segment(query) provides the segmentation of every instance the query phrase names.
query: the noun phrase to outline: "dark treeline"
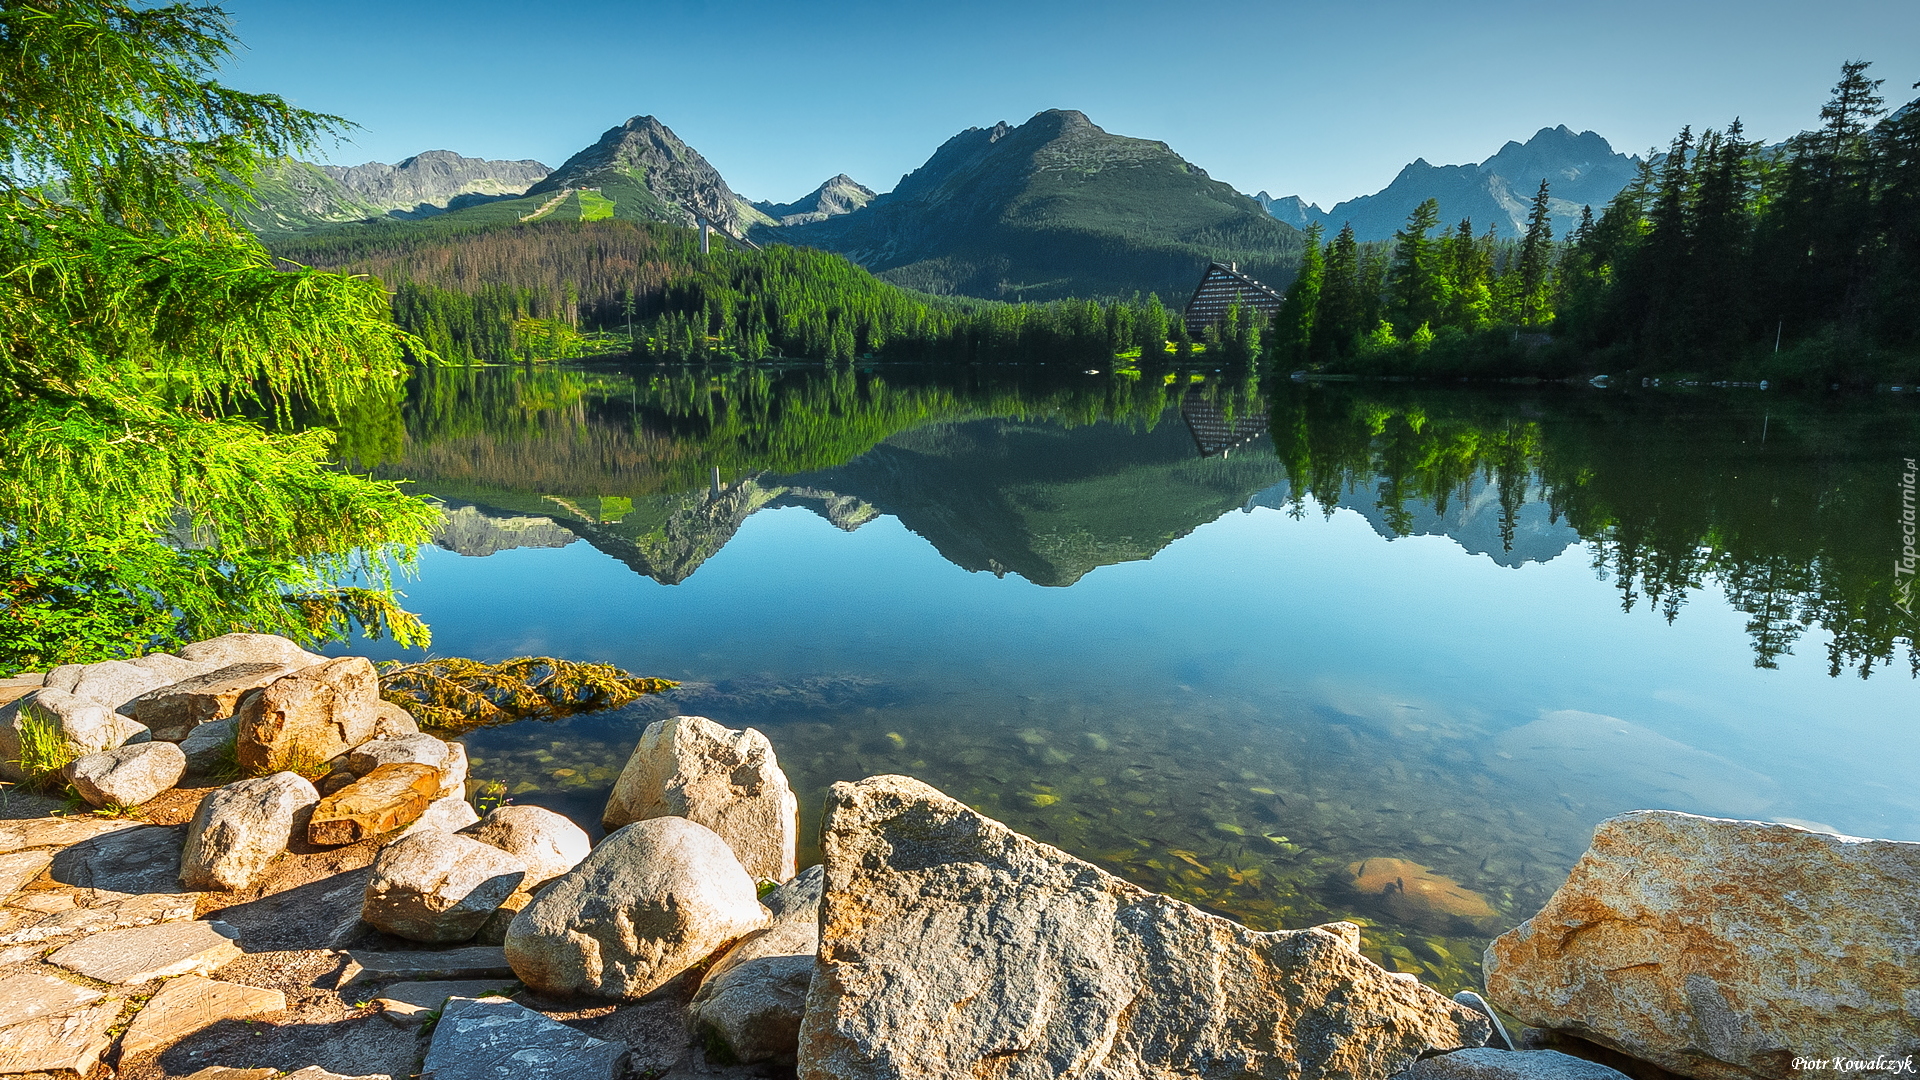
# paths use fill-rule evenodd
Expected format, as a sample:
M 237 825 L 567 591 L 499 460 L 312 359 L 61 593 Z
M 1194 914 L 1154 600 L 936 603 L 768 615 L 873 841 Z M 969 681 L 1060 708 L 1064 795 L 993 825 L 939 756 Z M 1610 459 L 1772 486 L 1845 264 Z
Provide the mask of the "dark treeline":
M 1716 379 L 1765 379 L 1809 385 L 1908 381 L 1920 364 L 1920 101 L 1889 115 L 1865 62 L 1847 63 L 1818 128 L 1770 148 L 1746 138 L 1737 120 L 1722 130 L 1682 131 L 1664 154 L 1650 153 L 1638 178 L 1603 209 L 1588 208 L 1573 235 L 1556 242 L 1547 218 L 1549 184 L 1541 182 L 1524 236 L 1504 242 L 1464 221 L 1440 231 L 1437 203 L 1422 204 L 1390 244 L 1358 245 L 1349 230 L 1310 250 L 1270 333 L 1275 363 L 1318 370 L 1407 374 L 1564 375 L 1641 370 Z
M 391 287 L 396 320 L 443 360 L 456 363 L 560 359 L 623 352 L 654 360 L 721 361 L 788 357 L 847 361 L 862 356 L 941 362 L 1036 360 L 1099 363 L 1136 348 L 1154 355 L 1183 348 L 1184 333 L 1156 296 L 1134 302 L 1057 301 L 1044 304 L 1007 304 L 918 294 L 883 282 L 844 258 L 812 249 L 778 246 L 754 252 L 721 247 L 701 256 L 694 232 L 676 226 L 613 219 L 456 229 L 360 227 L 283 245 L 277 254 L 293 262 L 370 274 Z

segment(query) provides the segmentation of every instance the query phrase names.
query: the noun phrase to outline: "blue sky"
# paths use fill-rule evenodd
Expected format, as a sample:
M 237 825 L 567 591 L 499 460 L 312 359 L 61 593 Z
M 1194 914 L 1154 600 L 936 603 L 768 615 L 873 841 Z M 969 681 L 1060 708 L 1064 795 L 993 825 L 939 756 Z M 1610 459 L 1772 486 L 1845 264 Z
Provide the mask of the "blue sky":
M 471 0 L 228 0 L 244 50 L 222 75 L 240 89 L 277 91 L 305 107 L 346 115 L 362 128 L 324 158 L 340 163 L 398 159 L 427 148 L 556 164 L 632 114 L 653 113 L 710 160 L 748 198 L 792 200 L 839 171 L 884 191 L 955 132 L 1054 108 L 1079 108 L 1108 131 L 1159 140 L 1240 190 L 1302 195 L 1323 205 L 1381 188 L 1415 156 L 1440 164 L 1477 161 L 1547 125 L 1596 130 L 1627 153 L 1667 141 L 1681 124 L 1720 125 L 1739 114 L 1753 135 L 1773 141 L 1813 124 L 1842 59 L 1870 58 L 1891 102 L 1911 100 L 1920 72 L 1920 2 L 1893 0 L 1552 3 L 1534 1 L 1153 4 L 1048 2 L 795 4 L 544 0 L 537 4 Z

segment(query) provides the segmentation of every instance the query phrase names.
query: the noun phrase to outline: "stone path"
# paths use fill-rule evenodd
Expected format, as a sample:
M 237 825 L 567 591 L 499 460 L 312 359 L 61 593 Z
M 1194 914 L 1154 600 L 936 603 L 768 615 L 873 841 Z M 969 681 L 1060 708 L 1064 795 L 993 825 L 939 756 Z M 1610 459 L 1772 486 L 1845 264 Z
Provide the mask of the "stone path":
M 169 980 L 136 1016 L 122 1037 L 120 1055 L 122 1061 L 145 1052 L 169 1046 L 187 1036 L 221 1021 L 283 1011 L 286 1007 L 286 998 L 282 992 L 215 980 L 196 975 L 187 975 Z
M 465 948 L 412 952 L 386 952 L 352 951 L 336 985 L 339 990 L 360 981 L 383 981 L 389 979 L 514 979 L 514 974 L 501 947 L 471 946 Z
M 388 1021 L 403 1027 L 418 1027 L 434 1014 L 439 1013 L 452 997 L 479 998 L 504 994 L 517 987 L 517 982 L 509 979 L 401 982 L 388 987 L 374 1000 L 383 1010 L 382 1014 Z
M 114 984 L 132 984 L 190 974 L 207 974 L 239 957 L 242 952 L 235 932 L 224 923 L 209 921 L 185 921 L 99 933 L 60 948 L 47 956 L 47 962 L 96 980 Z

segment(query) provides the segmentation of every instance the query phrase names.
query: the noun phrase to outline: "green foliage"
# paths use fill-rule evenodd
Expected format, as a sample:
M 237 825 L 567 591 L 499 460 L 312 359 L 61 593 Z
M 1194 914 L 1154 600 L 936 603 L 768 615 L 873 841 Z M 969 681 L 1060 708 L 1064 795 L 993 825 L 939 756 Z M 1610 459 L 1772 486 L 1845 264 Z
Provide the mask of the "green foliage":
M 386 594 L 390 559 L 405 558 L 429 532 L 436 511 L 397 489 L 331 468 L 328 432 L 284 433 L 299 414 L 344 414 L 393 391 L 414 340 L 395 330 L 379 285 L 343 275 L 283 269 L 219 209 L 264 162 L 341 127 L 337 119 L 292 108 L 276 97 L 230 91 L 207 77 L 232 45 L 223 12 L 202 6 L 135 7 L 115 0 L 47 0 L 0 8 L 0 211 L 10 227 L 0 233 L 0 615 L 0 671 L 62 659 L 98 659 L 239 629 L 279 632 L 312 644 L 353 624 L 423 640 L 418 621 L 398 620 L 363 592 Z
M 1626 362 L 1713 377 L 1763 377 L 1815 385 L 1908 379 L 1920 359 L 1920 208 L 1913 195 L 1920 187 L 1920 109 L 1912 105 L 1883 121 L 1879 81 L 1866 78 L 1866 62 L 1845 63 L 1817 131 L 1802 133 L 1777 151 L 1747 140 L 1737 120 L 1723 130 L 1681 131 L 1657 170 L 1650 166 L 1576 240 L 1565 259 L 1568 272 L 1560 290 L 1565 316 L 1559 328 L 1576 348 L 1607 350 Z
M 406 708 L 423 726 L 454 732 L 530 718 L 550 719 L 585 711 L 616 707 L 643 695 L 665 691 L 679 684 L 664 679 L 636 677 L 609 665 L 541 657 L 518 657 L 494 665 L 458 657 L 405 664 L 391 661 L 381 669 L 381 696 Z
M 26 791 L 49 791 L 65 785 L 64 770 L 79 756 L 56 722 L 27 713 L 18 719 L 17 728 L 21 757 L 12 763 L 18 766 L 23 777 L 18 786 Z

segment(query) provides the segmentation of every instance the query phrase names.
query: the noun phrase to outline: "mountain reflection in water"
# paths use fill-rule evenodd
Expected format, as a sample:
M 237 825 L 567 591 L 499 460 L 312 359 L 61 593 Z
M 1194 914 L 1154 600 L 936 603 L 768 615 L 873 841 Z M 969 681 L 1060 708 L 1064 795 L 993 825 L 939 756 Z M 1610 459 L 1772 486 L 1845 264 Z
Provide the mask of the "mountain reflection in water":
M 1830 823 L 1845 830 L 1920 839 L 1920 799 L 1905 780 L 1920 763 L 1912 709 L 1913 620 L 1893 602 L 1900 462 L 1916 450 L 1916 416 L 1904 400 L 1653 393 L 1548 387 L 1477 390 L 1399 384 L 1261 385 L 1248 375 L 1050 373 L 1043 369 L 814 369 L 429 370 L 390 412 L 356 417 L 341 439 L 362 464 L 448 501 L 448 523 L 434 555 L 408 591 L 446 655 L 552 651 L 687 681 L 683 690 L 609 713 L 481 731 L 466 738 L 477 775 L 590 824 L 645 721 L 678 710 L 768 731 L 813 822 L 829 783 L 879 772 L 911 772 L 1020 829 L 1149 886 L 1265 927 L 1358 918 L 1375 959 L 1451 986 L 1472 984 L 1486 938 L 1538 909 L 1604 816 L 1641 806 Z

